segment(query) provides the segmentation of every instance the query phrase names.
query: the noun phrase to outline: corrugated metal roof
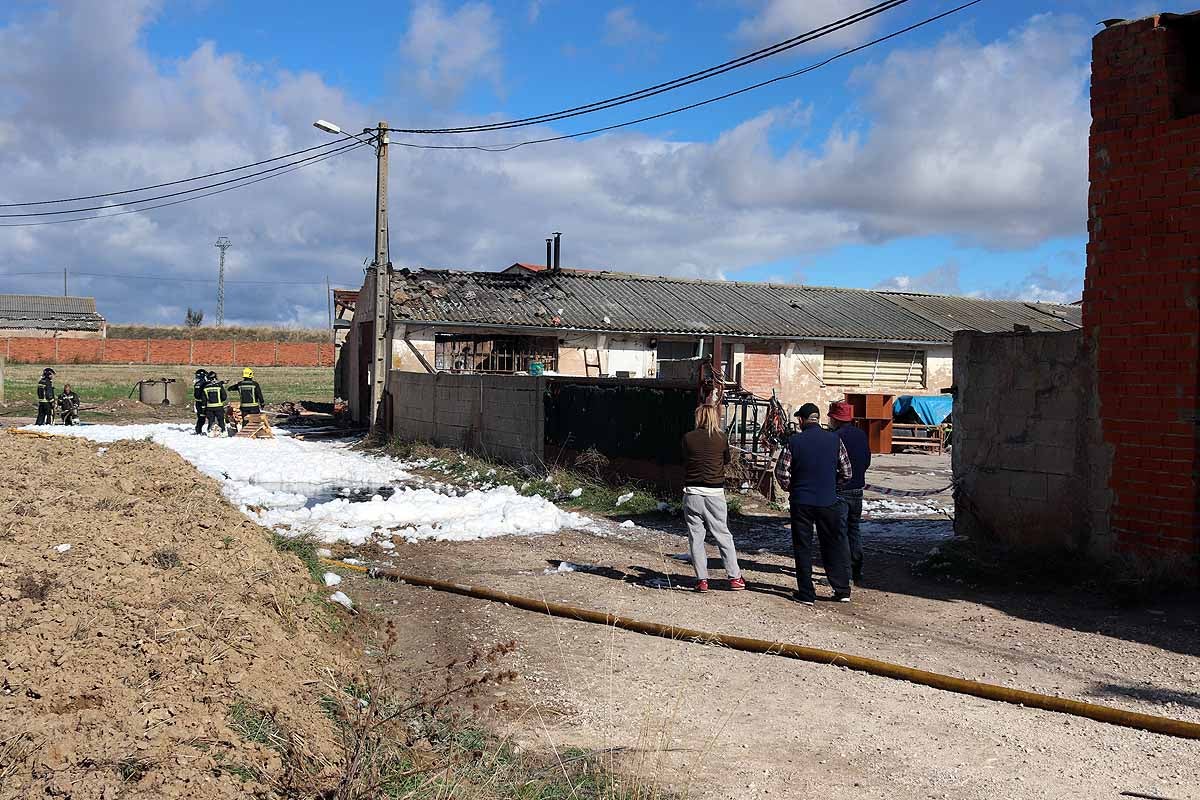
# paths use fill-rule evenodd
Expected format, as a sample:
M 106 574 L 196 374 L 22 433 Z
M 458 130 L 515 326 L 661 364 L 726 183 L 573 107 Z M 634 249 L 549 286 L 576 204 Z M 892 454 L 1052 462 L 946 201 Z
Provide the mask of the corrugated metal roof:
M 1078 307 L 878 291 L 725 281 L 708 281 L 596 271 L 571 271 L 532 273 L 463 272 L 443 270 L 401 270 L 393 274 L 394 312 L 398 318 L 422 322 L 649 333 L 949 343 L 955 330 L 1012 331 L 1014 324 L 1026 325 L 1035 331 L 1073 330 L 1081 325 Z
M 106 321 L 97 313 L 94 297 L 67 297 L 0 294 L 0 328 L 11 329 L 38 329 L 99 331 Z

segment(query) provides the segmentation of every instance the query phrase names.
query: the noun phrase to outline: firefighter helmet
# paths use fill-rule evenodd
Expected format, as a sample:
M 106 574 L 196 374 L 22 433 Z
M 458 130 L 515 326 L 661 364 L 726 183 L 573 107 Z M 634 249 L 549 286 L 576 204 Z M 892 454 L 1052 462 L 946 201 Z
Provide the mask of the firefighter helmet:
M 243 369 L 242 377 L 245 379 L 251 379 L 254 377 L 254 373 L 253 368 L 247 367 Z
M 44 378 L 49 377 L 56 374 L 54 369 L 48 367 L 44 369 L 42 374 Z

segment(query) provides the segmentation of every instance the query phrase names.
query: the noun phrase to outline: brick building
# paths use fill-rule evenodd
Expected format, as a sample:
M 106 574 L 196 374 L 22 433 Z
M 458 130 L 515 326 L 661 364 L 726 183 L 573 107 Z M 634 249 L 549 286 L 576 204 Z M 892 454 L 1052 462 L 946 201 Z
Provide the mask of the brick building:
M 1083 310 L 1084 327 L 1095 348 L 1103 440 L 1112 448 L 1112 466 L 1108 484 L 1112 494 L 1111 531 L 1120 549 L 1160 559 L 1200 553 L 1200 495 L 1198 491 L 1198 460 L 1200 295 L 1200 14 L 1165 14 L 1111 25 L 1095 37 L 1093 49 L 1088 261 Z
M 535 362 L 557 375 L 643 379 L 660 377 L 667 364 L 716 353 L 728 379 L 764 398 L 774 392 L 786 406 L 840 399 L 846 392 L 883 391 L 904 394 L 936 394 L 951 384 L 951 341 L 956 330 L 1011 331 L 1017 326 L 1037 331 L 1074 331 L 1082 325 L 1080 307 L 898 292 L 675 278 L 594 270 L 532 270 L 518 266 L 502 272 L 463 272 L 444 270 L 396 270 L 392 276 L 392 368 L 405 372 L 522 374 Z M 355 326 L 342 357 L 348 378 L 346 398 L 357 410 L 369 366 L 356 342 L 370 340 L 374 290 L 364 285 L 355 308 Z
M 0 337 L 96 339 L 104 338 L 106 330 L 106 320 L 97 312 L 94 298 L 0 294 Z
M 999 540 L 1023 549 L 1070 550 L 1104 558 L 1115 554 L 1131 557 L 1149 574 L 1172 572 L 1200 576 L 1200 350 L 1200 15 L 1162 15 L 1110 24 L 1094 38 L 1087 263 L 1081 332 L 991 335 L 959 333 L 954 342 L 956 531 L 970 537 Z

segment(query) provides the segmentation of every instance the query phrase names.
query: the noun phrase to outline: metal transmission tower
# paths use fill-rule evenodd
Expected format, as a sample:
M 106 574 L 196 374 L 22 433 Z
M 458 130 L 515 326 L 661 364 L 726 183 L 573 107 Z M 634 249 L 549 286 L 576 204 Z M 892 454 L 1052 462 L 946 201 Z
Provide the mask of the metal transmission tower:
M 220 251 L 219 264 L 216 321 L 216 326 L 222 326 L 224 317 L 224 283 L 226 250 L 232 246 L 231 240 L 224 236 L 220 236 L 214 244 Z

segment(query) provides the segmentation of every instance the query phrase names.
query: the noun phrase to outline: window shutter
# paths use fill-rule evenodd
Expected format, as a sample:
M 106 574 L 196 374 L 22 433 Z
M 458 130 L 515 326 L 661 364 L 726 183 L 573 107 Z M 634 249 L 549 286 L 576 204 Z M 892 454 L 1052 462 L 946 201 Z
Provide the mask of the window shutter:
M 884 386 L 906 388 L 925 388 L 925 350 L 842 348 L 827 347 L 824 352 L 823 380 L 830 386 Z

